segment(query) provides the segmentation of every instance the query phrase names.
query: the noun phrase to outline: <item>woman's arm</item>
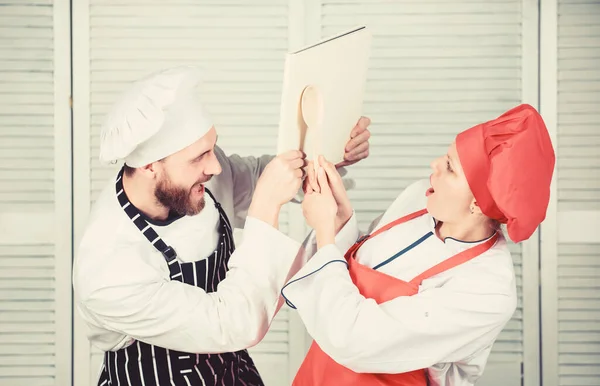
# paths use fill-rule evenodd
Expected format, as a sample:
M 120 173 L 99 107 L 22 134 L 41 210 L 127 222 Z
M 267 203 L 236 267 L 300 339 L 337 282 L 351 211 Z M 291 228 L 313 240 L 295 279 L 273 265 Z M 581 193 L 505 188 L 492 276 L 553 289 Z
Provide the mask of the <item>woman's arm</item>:
M 492 343 L 514 312 L 516 305 L 516 294 L 515 283 L 492 276 L 478 275 L 453 278 L 442 287 L 429 290 L 413 296 L 405 296 L 380 304 L 361 295 L 351 279 L 343 256 L 335 246 L 330 244 L 321 248 L 306 266 L 283 288 L 282 293 L 290 306 L 296 308 L 308 331 L 323 351 L 339 363 L 357 372 L 384 373 L 400 373 L 428 367 L 437 363 L 454 362 L 467 358 Z

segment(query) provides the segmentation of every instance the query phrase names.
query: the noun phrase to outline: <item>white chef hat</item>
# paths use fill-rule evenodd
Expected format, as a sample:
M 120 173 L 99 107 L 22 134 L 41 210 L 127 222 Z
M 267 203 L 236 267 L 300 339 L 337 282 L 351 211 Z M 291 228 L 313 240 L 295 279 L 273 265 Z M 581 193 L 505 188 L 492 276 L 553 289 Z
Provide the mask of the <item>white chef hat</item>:
M 134 83 L 120 98 L 110 111 L 101 129 L 100 161 L 114 163 L 123 159 L 127 165 L 133 167 L 140 167 L 164 158 L 192 144 L 206 134 L 212 128 L 212 122 L 203 109 L 197 95 L 197 90 L 200 80 L 200 70 L 190 65 L 158 71 Z

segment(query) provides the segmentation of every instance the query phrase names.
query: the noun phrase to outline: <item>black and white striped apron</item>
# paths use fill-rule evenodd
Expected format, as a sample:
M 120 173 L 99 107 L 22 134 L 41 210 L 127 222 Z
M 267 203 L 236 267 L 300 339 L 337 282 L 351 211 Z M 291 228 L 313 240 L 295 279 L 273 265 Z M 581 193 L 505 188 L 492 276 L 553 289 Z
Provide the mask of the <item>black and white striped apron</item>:
M 195 354 L 166 349 L 138 341 L 127 347 L 116 351 L 106 351 L 98 385 L 103 386 L 210 386 L 215 385 L 264 386 L 261 378 L 251 358 L 246 350 L 231 353 L 213 354 Z M 170 279 L 203 288 L 208 293 L 216 291 L 217 285 L 225 276 L 228 269 L 228 261 L 235 248 L 230 224 L 224 211 L 209 190 L 205 190 L 214 201 L 220 216 L 219 228 L 220 236 L 216 250 L 204 260 L 186 263 L 179 262 L 175 250 L 163 241 L 136 208 L 129 201 L 123 189 L 122 179 L 123 169 L 116 180 L 116 190 L 119 201 L 124 210 L 144 235 L 163 255 L 170 271 Z

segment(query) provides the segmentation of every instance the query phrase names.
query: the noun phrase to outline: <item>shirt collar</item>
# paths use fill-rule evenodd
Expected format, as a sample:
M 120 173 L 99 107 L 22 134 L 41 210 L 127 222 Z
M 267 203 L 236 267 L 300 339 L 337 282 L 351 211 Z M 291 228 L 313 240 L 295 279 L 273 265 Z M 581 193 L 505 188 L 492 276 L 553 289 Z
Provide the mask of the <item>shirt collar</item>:
M 427 212 L 429 228 L 433 235 L 435 235 L 431 238 L 442 244 L 453 251 L 462 251 L 478 245 L 483 243 L 487 241 L 493 237 L 495 233 L 488 237 L 484 239 L 476 241 L 467 241 L 461 240 L 451 237 L 447 237 L 443 240 L 437 237 L 436 230 L 437 220 Z

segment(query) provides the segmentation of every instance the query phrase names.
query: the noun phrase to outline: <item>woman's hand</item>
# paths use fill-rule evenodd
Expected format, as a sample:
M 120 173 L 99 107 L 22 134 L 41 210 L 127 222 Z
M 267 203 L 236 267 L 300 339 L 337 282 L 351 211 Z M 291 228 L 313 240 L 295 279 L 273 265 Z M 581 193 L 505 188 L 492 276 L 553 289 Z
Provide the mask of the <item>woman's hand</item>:
M 335 241 L 336 227 L 336 216 L 338 209 L 335 199 L 329 186 L 329 182 L 324 167 L 319 167 L 317 173 L 317 183 L 319 191 L 316 191 L 311 188 L 307 189 L 302 205 L 304 216 L 307 222 L 316 232 L 318 249 L 327 244 L 333 244 Z
M 337 205 L 336 221 L 335 228 L 336 234 L 339 232 L 352 216 L 353 210 L 341 177 L 335 166 L 326 160 L 323 156 L 319 156 L 319 164 L 325 171 L 330 189 Z M 308 191 L 320 192 L 320 186 L 315 175 L 312 163 L 312 161 L 310 161 L 306 169 L 307 176 L 304 182 L 304 192 L 306 195 Z

